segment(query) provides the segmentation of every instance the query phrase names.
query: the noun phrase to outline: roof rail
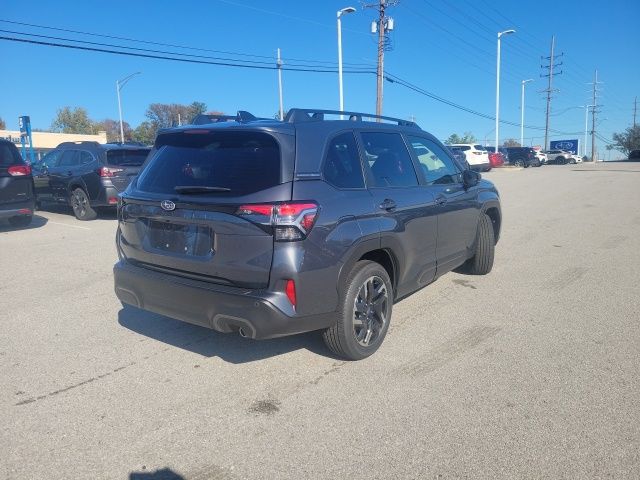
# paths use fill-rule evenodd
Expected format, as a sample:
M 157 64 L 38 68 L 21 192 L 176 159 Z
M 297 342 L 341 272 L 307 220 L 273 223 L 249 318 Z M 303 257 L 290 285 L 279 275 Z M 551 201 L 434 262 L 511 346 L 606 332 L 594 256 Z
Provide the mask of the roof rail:
M 208 114 L 202 114 L 195 116 L 191 123 L 193 125 L 202 125 L 230 121 L 235 121 L 239 123 L 246 123 L 261 120 L 274 120 L 272 119 L 262 118 L 256 117 L 248 111 L 239 110 L 236 115 Z
M 293 123 L 309 121 L 324 121 L 324 114 L 347 116 L 349 121 L 359 121 L 357 122 L 368 121 L 362 119 L 369 119 L 384 120 L 390 122 L 395 123 L 399 126 L 405 126 L 419 128 L 419 126 L 414 122 L 407 120 L 397 118 L 357 112 L 333 110 L 311 109 L 305 109 L 293 108 L 288 111 L 285 122 Z
M 102 145 L 98 142 L 94 141 L 67 141 L 59 144 L 56 148 L 74 146 L 97 146 Z

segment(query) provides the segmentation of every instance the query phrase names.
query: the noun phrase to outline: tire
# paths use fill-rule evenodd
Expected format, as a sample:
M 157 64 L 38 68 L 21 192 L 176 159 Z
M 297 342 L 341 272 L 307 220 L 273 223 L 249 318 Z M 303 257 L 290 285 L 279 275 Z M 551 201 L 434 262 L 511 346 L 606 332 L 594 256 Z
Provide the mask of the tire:
M 465 272 L 472 275 L 485 275 L 491 272 L 494 261 L 495 241 L 494 232 L 492 222 L 488 215 L 482 213 L 479 221 L 476 238 L 475 251 L 475 255 L 465 263 Z
M 90 205 L 89 199 L 85 192 L 82 188 L 76 188 L 71 193 L 71 204 L 74 214 L 78 220 L 84 221 L 96 219 L 97 213 Z
M 344 295 L 340 300 L 339 312 L 336 324 L 324 331 L 323 336 L 324 342 L 331 351 L 338 356 L 348 360 L 361 360 L 371 355 L 380 347 L 387 333 L 391 319 L 393 303 L 393 288 L 388 273 L 380 264 L 368 260 L 358 262 L 349 275 L 343 286 Z
M 514 166 L 519 167 L 523 167 L 524 165 L 523 161 L 520 159 L 516 159 L 514 162 Z
M 9 218 L 8 220 L 11 226 L 15 227 L 19 227 L 22 228 L 27 226 L 31 223 L 32 219 L 32 215 L 20 215 L 22 216 L 17 216 Z

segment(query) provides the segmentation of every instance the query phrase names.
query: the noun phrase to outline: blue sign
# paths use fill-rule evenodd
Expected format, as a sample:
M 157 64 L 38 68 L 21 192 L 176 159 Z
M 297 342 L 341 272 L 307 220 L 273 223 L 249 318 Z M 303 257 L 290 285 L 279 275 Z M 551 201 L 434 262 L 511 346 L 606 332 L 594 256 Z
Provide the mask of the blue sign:
M 575 154 L 579 153 L 578 152 L 579 139 L 573 139 L 571 140 L 560 140 L 550 141 L 550 150 L 563 150 Z
M 34 159 L 33 144 L 31 128 L 30 117 L 28 116 L 19 116 L 19 126 L 23 160 L 27 161 L 26 154 L 26 150 L 25 145 L 28 140 L 30 152 L 30 159 L 32 164 L 34 163 Z

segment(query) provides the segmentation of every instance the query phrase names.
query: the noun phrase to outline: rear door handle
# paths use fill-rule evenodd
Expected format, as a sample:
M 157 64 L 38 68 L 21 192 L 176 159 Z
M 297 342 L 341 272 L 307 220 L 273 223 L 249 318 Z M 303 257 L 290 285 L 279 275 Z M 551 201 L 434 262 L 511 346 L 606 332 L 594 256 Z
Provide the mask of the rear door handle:
M 447 202 L 447 197 L 443 195 L 438 195 L 440 196 L 436 197 L 435 203 L 438 205 L 445 205 Z
M 387 211 L 391 211 L 396 209 L 397 205 L 395 201 L 391 199 L 385 199 L 379 206 L 379 208 Z

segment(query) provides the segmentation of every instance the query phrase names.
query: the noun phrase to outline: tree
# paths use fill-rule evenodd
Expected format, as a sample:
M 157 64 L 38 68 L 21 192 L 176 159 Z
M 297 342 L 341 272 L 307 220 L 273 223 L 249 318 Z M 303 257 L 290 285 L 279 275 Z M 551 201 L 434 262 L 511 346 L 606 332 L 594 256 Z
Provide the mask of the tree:
M 608 150 L 615 149 L 623 153 L 628 156 L 631 150 L 640 149 L 640 125 L 636 125 L 628 128 L 623 133 L 614 133 L 612 136 L 613 142 L 606 147 Z
M 516 140 L 512 138 L 508 138 L 510 139 L 506 139 L 503 144 L 504 147 L 521 147 L 521 143 Z
M 0 117 L 0 130 L 5 130 L 6 128 L 6 124 L 4 120 Z
M 462 138 L 455 133 L 450 135 L 448 139 L 444 143 L 448 145 L 455 144 L 461 144 L 476 143 L 477 141 L 476 137 L 470 132 L 464 132 Z
M 94 122 L 94 132 L 105 131 L 107 135 L 107 141 L 111 143 L 118 143 L 121 141 L 119 121 L 111 119 L 105 119 L 98 122 Z M 128 123 L 123 121 L 123 126 L 124 140 L 129 142 L 132 138 L 132 129 Z
M 135 129 L 131 133 L 131 140 L 142 143 L 146 145 L 150 145 L 154 143 L 157 131 L 157 129 L 152 123 L 148 121 L 144 121 Z
M 56 117 L 52 123 L 51 130 L 55 132 L 82 134 L 94 134 L 93 123 L 89 117 L 87 110 L 81 107 L 71 108 L 67 106 L 57 110 Z
M 191 122 L 194 117 L 207 111 L 207 106 L 202 102 L 194 102 L 189 105 L 153 103 L 147 108 L 146 116 L 151 123 L 156 129 L 163 128 L 168 128 L 182 124 L 187 124 Z

